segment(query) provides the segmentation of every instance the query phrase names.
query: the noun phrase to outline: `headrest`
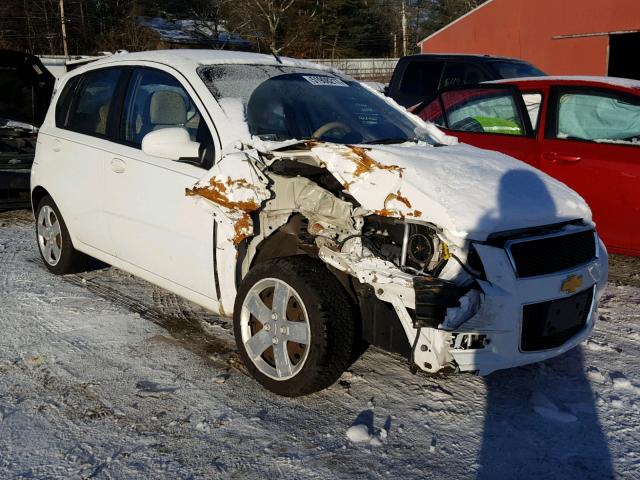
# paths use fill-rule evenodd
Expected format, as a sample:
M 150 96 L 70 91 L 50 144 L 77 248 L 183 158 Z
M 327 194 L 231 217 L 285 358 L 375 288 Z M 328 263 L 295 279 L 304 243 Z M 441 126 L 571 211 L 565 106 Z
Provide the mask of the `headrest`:
M 187 120 L 187 112 L 185 102 L 182 96 L 176 92 L 165 90 L 153 92 L 150 103 L 150 110 L 149 114 L 151 123 L 155 125 L 184 125 Z

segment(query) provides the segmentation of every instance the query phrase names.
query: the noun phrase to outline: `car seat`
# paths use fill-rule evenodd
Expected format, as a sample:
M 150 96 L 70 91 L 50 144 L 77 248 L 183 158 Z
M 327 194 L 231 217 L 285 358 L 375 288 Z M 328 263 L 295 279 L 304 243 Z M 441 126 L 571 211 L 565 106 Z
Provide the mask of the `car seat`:
M 149 109 L 149 119 L 153 130 L 171 127 L 182 126 L 187 122 L 187 109 L 184 99 L 179 93 L 167 90 L 161 90 L 152 93 Z

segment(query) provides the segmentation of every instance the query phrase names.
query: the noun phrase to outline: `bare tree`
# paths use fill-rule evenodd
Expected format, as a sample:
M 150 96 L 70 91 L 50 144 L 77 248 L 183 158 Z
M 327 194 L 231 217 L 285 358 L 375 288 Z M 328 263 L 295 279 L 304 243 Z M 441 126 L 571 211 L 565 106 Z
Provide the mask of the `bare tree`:
M 221 40 L 221 33 L 225 32 L 224 24 L 226 23 L 224 12 L 229 6 L 234 4 L 236 0 L 199 0 L 191 3 L 190 17 L 194 22 L 194 28 L 195 32 L 208 42 L 210 47 L 215 48 L 223 49 L 227 46 L 225 42 Z
M 301 0 L 240 0 L 235 2 L 226 9 L 227 17 L 233 30 L 247 38 L 252 39 L 258 46 L 259 51 L 261 45 L 265 45 L 272 54 L 278 55 L 298 39 L 300 31 L 294 28 L 284 28 L 296 22 L 297 17 L 303 16 L 307 21 L 315 16 L 317 5 L 317 1 Z

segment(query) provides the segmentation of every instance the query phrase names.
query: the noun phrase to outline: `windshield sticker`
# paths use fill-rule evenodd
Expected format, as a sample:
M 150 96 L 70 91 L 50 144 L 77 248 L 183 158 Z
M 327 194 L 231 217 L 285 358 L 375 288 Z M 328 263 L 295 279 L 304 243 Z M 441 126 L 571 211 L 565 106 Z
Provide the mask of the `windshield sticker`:
M 303 78 L 313 85 L 320 86 L 331 86 L 348 87 L 348 84 L 339 79 L 335 77 L 314 75 L 312 76 L 303 75 Z

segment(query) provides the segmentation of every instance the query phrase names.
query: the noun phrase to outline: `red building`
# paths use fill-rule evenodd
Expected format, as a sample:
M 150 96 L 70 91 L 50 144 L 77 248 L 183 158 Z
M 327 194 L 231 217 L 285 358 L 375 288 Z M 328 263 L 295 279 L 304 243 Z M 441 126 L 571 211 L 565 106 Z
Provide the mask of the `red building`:
M 576 75 L 608 75 L 640 79 L 640 0 L 488 0 L 482 5 L 418 43 L 422 53 L 471 53 L 507 56 L 526 60 L 551 75 L 571 74 Z

